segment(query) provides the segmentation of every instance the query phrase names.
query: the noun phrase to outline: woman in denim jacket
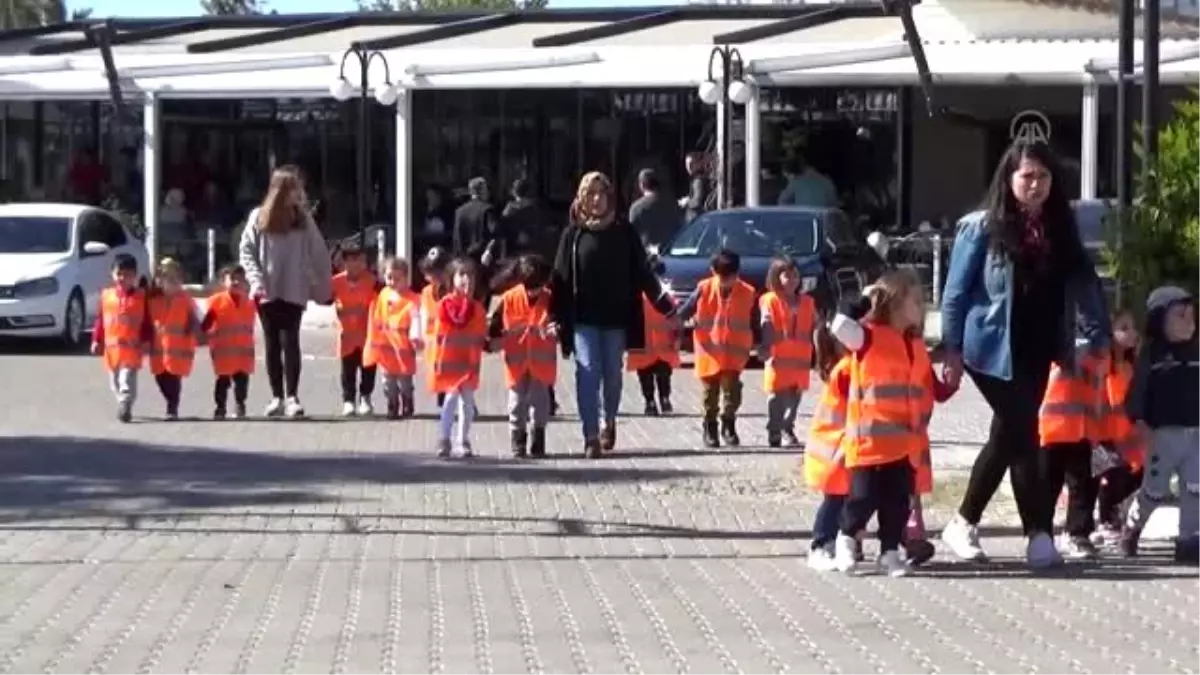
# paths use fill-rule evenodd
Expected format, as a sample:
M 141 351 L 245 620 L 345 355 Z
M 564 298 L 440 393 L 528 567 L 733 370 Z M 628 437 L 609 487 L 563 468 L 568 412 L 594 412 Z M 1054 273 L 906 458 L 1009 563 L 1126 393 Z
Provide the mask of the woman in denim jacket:
M 942 538 L 955 554 L 964 559 L 985 559 L 975 528 L 1008 469 L 1027 542 L 1027 561 L 1032 568 L 1050 566 L 1062 562 L 1050 534 L 1057 495 L 1051 495 L 1039 466 L 1038 414 L 1052 362 L 1064 362 L 1072 356 L 1077 329 L 1095 350 L 1107 345 L 1109 330 L 1107 312 L 1094 267 L 1081 242 L 1073 211 L 1065 193 L 1065 174 L 1047 144 L 1016 142 L 999 161 L 982 210 L 964 216 L 959 222 L 941 306 L 945 358 L 944 378 L 949 386 L 956 387 L 965 369 L 994 413 L 988 440 L 977 457 L 958 515 L 944 530 Z

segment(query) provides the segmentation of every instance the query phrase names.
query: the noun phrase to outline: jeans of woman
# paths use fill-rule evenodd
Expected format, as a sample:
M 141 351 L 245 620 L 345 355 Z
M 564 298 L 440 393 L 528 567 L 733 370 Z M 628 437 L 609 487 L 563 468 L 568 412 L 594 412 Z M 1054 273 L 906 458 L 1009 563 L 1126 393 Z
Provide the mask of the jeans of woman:
M 266 366 L 270 386 L 273 398 L 297 397 L 301 365 L 301 355 L 299 343 L 299 335 L 301 320 L 304 310 L 303 306 L 280 300 L 272 300 L 259 305 L 259 318 L 262 325 Z
M 585 441 L 599 438 L 601 405 L 606 423 L 612 424 L 617 416 L 622 393 L 623 375 L 623 357 L 626 341 L 624 329 L 581 325 L 575 327 L 573 348 L 576 365 L 576 389 L 577 403 Z
M 846 500 L 846 495 L 825 495 L 816 512 L 812 526 L 811 541 L 811 549 L 824 548 L 833 544 L 837 537 L 842 513 Z

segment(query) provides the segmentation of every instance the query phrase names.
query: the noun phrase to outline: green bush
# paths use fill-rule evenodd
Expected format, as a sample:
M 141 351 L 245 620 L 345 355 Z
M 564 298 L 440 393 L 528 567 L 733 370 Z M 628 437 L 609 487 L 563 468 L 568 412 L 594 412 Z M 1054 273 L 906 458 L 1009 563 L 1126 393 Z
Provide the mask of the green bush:
M 1196 292 L 1200 268 L 1200 102 L 1194 89 L 1189 98 L 1176 104 L 1174 117 L 1160 130 L 1158 152 L 1149 171 L 1140 174 L 1132 208 L 1127 214 L 1116 214 L 1110 221 L 1105 258 L 1109 271 L 1121 285 L 1124 305 L 1139 313 L 1144 307 L 1143 300 L 1151 289 L 1170 282 Z M 1144 156 L 1143 148 L 1138 146 L 1138 155 Z

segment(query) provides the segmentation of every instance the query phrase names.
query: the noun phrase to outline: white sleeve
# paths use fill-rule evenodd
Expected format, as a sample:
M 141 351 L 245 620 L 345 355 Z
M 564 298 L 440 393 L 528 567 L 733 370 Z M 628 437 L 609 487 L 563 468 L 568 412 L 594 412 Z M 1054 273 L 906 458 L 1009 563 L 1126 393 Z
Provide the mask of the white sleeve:
M 838 313 L 831 322 L 830 329 L 831 334 L 847 349 L 853 352 L 859 351 L 865 345 L 865 331 L 862 325 L 848 316 Z
M 413 320 L 410 325 L 409 337 L 410 341 L 416 341 L 423 340 L 425 335 L 425 321 L 424 312 L 421 307 L 417 307 L 414 311 L 415 315 Z

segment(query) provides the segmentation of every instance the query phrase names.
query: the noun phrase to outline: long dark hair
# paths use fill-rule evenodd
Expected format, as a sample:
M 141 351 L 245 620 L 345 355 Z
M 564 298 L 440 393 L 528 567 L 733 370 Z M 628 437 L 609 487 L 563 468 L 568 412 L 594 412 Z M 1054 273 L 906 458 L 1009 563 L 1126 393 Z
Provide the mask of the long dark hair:
M 1022 243 L 1025 216 L 1012 192 L 1010 182 L 1022 159 L 1030 159 L 1042 164 L 1050 174 L 1051 182 L 1048 195 L 1042 209 L 1042 221 L 1056 264 L 1063 264 L 1072 269 L 1081 262 L 1083 248 L 1075 218 L 1065 190 L 1067 176 L 1053 150 L 1045 142 L 1017 140 L 1007 149 L 997 165 L 982 207 L 987 213 L 987 225 L 991 248 L 1011 259 L 1018 257 Z

